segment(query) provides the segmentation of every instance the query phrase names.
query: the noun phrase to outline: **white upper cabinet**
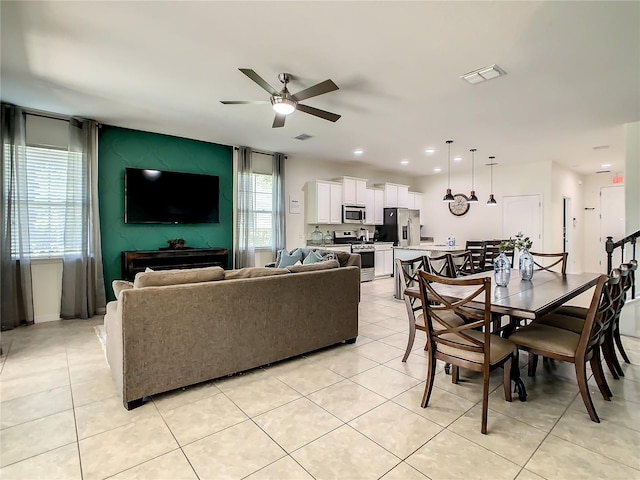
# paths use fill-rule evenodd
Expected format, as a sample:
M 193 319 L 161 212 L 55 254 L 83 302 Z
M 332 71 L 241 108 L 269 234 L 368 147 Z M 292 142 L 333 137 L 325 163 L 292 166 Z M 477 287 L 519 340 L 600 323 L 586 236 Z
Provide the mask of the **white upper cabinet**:
M 366 212 L 366 218 L 364 223 L 368 225 L 373 225 L 375 220 L 375 190 L 367 188 L 366 191 L 366 200 L 365 204 Z
M 423 194 L 415 192 L 409 192 L 409 209 L 416 209 L 420 211 L 420 224 L 424 226 L 423 207 Z
M 306 218 L 306 223 L 311 224 L 338 224 L 342 223 L 342 186 L 340 183 L 317 180 L 307 182 L 305 190 Z
M 403 208 L 409 208 L 409 203 L 408 186 L 390 183 L 384 183 L 386 184 L 375 185 L 375 187 L 383 189 L 384 203 L 383 207 L 388 208 L 392 208 L 396 207 Z
M 366 184 L 367 180 L 353 177 L 342 177 L 334 180 L 342 183 L 342 203 L 345 205 L 351 205 L 366 206 L 367 199 Z
M 384 221 L 384 191 L 381 189 L 374 189 L 374 225 L 382 225 Z

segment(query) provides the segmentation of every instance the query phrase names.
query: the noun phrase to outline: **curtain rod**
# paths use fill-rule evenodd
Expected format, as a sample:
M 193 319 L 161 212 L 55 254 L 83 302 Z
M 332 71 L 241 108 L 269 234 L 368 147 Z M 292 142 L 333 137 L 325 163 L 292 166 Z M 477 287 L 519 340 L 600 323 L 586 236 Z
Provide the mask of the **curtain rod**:
M 251 149 L 253 153 L 256 153 L 269 156 L 273 156 L 278 152 L 276 152 L 269 153 Z M 240 149 L 240 147 L 234 146 L 234 150 L 239 151 Z M 285 159 L 286 159 L 289 157 L 286 155 L 284 155 Z

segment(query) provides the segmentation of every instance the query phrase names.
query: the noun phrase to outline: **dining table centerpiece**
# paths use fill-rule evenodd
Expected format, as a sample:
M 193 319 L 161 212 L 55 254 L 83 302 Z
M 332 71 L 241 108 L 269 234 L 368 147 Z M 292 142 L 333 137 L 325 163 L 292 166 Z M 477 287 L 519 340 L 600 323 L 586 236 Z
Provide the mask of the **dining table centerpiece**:
M 509 284 L 511 269 L 511 262 L 504 252 L 513 250 L 514 246 L 514 241 L 511 239 L 501 241 L 499 245 L 499 255 L 493 260 L 495 282 L 497 286 L 505 287 Z
M 532 240 L 521 232 L 518 232 L 513 242 L 515 248 L 520 252 L 519 261 L 519 271 L 522 280 L 529 281 L 532 279 L 534 270 L 534 261 L 532 255 L 528 252 L 532 246 Z

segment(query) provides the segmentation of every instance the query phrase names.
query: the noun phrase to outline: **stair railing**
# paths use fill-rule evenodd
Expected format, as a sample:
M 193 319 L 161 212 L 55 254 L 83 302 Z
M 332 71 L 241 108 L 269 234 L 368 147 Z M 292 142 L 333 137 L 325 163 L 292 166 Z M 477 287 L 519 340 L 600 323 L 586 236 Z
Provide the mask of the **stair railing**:
M 612 259 L 613 253 L 616 248 L 620 248 L 621 259 L 620 263 L 625 263 L 625 246 L 628 242 L 632 247 L 632 258 L 628 260 L 636 259 L 636 240 L 640 235 L 640 230 L 615 242 L 611 236 L 607 236 L 607 239 L 605 243 L 605 248 L 607 255 L 607 272 L 611 272 L 613 263 Z M 635 281 L 632 287 L 632 298 L 635 298 Z

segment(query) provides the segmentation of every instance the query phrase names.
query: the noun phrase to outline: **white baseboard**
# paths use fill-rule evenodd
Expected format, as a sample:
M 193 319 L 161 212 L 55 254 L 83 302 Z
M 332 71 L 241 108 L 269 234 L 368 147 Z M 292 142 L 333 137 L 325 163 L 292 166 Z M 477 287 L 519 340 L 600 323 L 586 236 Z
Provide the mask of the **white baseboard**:
M 34 318 L 34 322 L 37 323 L 42 323 L 61 320 L 59 314 L 49 314 L 45 315 L 41 315 Z

